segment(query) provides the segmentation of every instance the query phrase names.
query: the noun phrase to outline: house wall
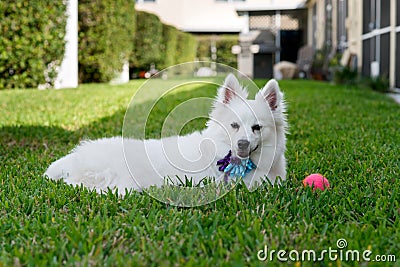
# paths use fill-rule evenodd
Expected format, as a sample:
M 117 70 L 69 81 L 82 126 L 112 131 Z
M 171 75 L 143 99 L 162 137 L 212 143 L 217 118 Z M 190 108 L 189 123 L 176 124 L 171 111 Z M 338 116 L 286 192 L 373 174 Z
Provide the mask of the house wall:
M 244 30 L 247 25 L 247 21 L 245 16 L 239 16 L 236 10 L 261 10 L 294 9 L 298 6 L 303 4 L 305 0 L 157 0 L 150 2 L 139 0 L 136 4 L 136 9 L 153 13 L 159 16 L 164 23 L 170 24 L 181 30 L 191 32 L 239 32 Z
M 399 14 L 400 11 L 398 5 L 400 4 L 395 0 L 363 0 L 363 6 L 364 15 L 363 22 L 363 33 L 362 38 L 363 48 L 368 48 L 370 51 L 363 51 L 364 56 L 363 61 L 363 75 L 369 75 L 371 70 L 370 64 L 374 61 L 379 62 L 379 75 L 389 78 L 391 88 L 398 87 L 399 83 L 400 70 L 396 58 L 398 58 L 398 50 L 400 39 L 396 36 L 399 31 L 397 26 Z
M 362 0 L 348 0 L 348 16 L 346 19 L 346 26 L 348 33 L 347 37 L 348 41 L 347 43 L 347 47 L 351 53 L 357 55 L 358 63 L 358 69 L 362 69 L 363 53 L 362 35 L 363 23 L 363 14 L 362 9 L 363 5 Z
M 184 10 L 184 2 L 181 0 L 168 0 L 164 1 L 160 0 L 158 1 L 150 2 L 136 1 L 135 7 L 137 10 L 150 12 L 155 14 L 159 16 L 164 23 L 170 24 L 181 29 L 184 23 L 184 16 L 183 12 Z M 159 15 L 162 14 L 162 16 Z
M 240 5 L 240 2 L 231 2 L 233 3 L 211 0 L 194 0 L 190 1 L 184 0 L 157 0 L 154 2 L 138 2 L 135 9 L 149 12 L 158 15 L 163 22 L 174 26 L 183 31 L 196 32 L 239 32 L 244 28 L 245 24 L 244 18 L 239 16 L 236 11 L 235 6 Z
M 347 40 L 346 46 L 350 53 L 357 55 L 358 68 L 364 76 L 371 76 L 371 63 L 375 61 L 379 63 L 379 74 L 388 77 L 392 88 L 396 87 L 400 89 L 400 60 L 395 60 L 400 58 L 400 2 L 397 0 L 347 0 L 347 18 L 339 13 L 339 7 L 341 0 L 332 0 L 332 46 L 340 48 L 340 36 L 338 32 L 340 24 L 340 19 L 345 18 L 345 23 L 347 34 L 346 38 Z M 312 46 L 316 49 L 321 49 L 326 42 L 326 14 L 325 12 L 327 0 L 307 0 L 308 18 L 308 45 Z M 314 14 L 317 18 L 312 18 Z
M 326 0 L 311 0 L 307 2 L 308 10 L 308 44 L 317 50 L 322 49 L 326 43 L 326 30 L 325 32 L 326 26 Z

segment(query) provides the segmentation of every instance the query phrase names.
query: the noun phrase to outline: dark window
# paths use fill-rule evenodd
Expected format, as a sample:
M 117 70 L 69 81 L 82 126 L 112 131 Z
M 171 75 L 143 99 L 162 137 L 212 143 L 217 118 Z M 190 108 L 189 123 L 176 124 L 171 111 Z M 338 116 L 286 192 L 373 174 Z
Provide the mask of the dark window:
M 380 36 L 380 75 L 382 75 L 386 77 L 389 77 L 390 70 L 389 72 L 390 64 L 390 33 L 387 33 Z
M 362 63 L 362 75 L 365 76 L 370 76 L 371 72 L 371 67 L 370 69 L 371 62 L 375 60 L 375 46 L 376 38 L 371 38 L 363 41 L 362 58 L 363 62 Z
M 371 31 L 375 28 L 375 0 L 363 0 L 363 33 L 367 33 Z
M 384 28 L 390 26 L 390 1 L 386 0 L 382 0 L 380 1 L 381 5 L 381 13 L 380 15 L 381 19 L 380 24 L 381 28 Z
M 386 0 L 363 0 L 363 33 L 367 33 L 375 29 L 380 28 L 384 28 L 390 26 L 390 1 Z M 380 17 L 380 21 L 376 20 Z M 380 8 L 380 15 L 378 12 Z
M 326 45 L 330 52 L 330 48 L 332 47 L 332 0 L 326 0 L 325 4 L 325 39 Z
M 400 4 L 398 0 L 396 4 L 397 8 L 397 25 L 400 26 Z
M 400 60 L 396 60 L 396 87 L 399 88 L 400 88 Z M 397 41 L 396 42 L 396 59 L 399 59 L 400 57 L 400 33 L 397 33 L 396 36 Z
M 282 30 L 281 33 L 281 61 L 286 61 L 295 62 L 297 61 L 298 51 L 302 45 L 303 43 L 303 34 L 301 30 Z
M 347 0 L 337 0 L 338 13 L 337 18 L 337 33 L 338 51 L 343 52 L 345 48 L 345 45 L 347 41 L 347 36 L 346 21 L 348 9 L 348 5 Z
M 314 4 L 312 14 L 312 46 L 315 51 L 316 48 L 316 36 L 317 20 L 317 9 L 316 4 Z

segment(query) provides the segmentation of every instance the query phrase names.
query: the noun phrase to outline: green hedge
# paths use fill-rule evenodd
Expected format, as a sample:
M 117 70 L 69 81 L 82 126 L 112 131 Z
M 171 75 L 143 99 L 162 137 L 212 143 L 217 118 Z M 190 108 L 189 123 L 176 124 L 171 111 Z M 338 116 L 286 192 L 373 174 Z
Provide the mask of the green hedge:
M 175 64 L 177 64 L 185 62 L 193 61 L 196 59 L 196 55 L 198 43 L 197 39 L 191 34 L 183 32 L 179 32 L 178 35 L 177 54 L 176 52 Z
M 134 50 L 130 63 L 130 68 L 138 68 L 149 69 L 150 64 L 160 62 L 161 56 L 161 46 L 163 38 L 163 27 L 161 22 L 159 18 L 155 15 L 145 12 L 141 11 L 137 11 L 136 18 L 136 23 L 137 27 L 136 34 L 134 41 Z
M 177 51 L 178 40 L 179 30 L 178 30 L 174 27 L 169 25 L 163 24 L 163 35 L 162 33 L 163 38 L 161 46 L 161 53 L 163 56 L 160 60 L 158 68 L 163 69 L 174 65 L 175 63 Z
M 123 63 L 128 61 L 133 50 L 135 27 L 135 16 L 134 1 L 130 0 L 79 0 L 78 10 L 79 24 L 79 78 L 80 82 L 106 82 L 114 78 L 116 73 L 122 70 Z
M 196 59 L 197 39 L 191 34 L 183 32 L 170 25 L 163 24 L 157 16 L 153 14 L 141 11 L 137 11 L 136 21 L 137 29 L 135 38 L 134 51 L 130 62 L 130 66 L 133 71 L 144 70 L 148 70 L 151 64 L 155 64 L 155 67 L 160 70 L 183 62 L 192 61 Z
M 211 44 L 212 40 L 210 39 L 211 37 L 207 35 L 208 36 L 197 36 L 198 41 L 197 58 L 202 61 L 210 61 L 211 59 L 211 53 L 210 48 L 211 50 Z
M 236 36 L 222 36 L 222 38 L 218 40 L 216 44 L 217 48 L 217 62 L 228 65 L 234 68 L 238 67 L 237 66 L 237 55 L 233 54 L 232 54 L 231 50 L 233 45 L 238 45 L 238 36 L 234 35 Z
M 202 36 L 198 36 L 199 47 L 197 50 L 197 57 L 201 60 L 211 60 L 211 44 L 214 40 L 217 50 L 217 62 L 228 65 L 234 68 L 238 67 L 237 66 L 237 55 L 231 54 L 231 47 L 238 44 L 238 35 L 217 35 L 219 36 L 211 35 L 204 35 Z
M 7 88 L 24 88 L 35 87 L 46 82 L 52 84 L 56 76 L 56 68 L 60 65 L 63 58 L 65 42 L 64 41 L 66 21 L 66 7 L 63 1 L 23 0 L 14 0 L 12 1 L 0 1 L 0 30 L 1 34 L 0 41 L 0 89 Z M 45 72 L 49 73 L 46 80 Z

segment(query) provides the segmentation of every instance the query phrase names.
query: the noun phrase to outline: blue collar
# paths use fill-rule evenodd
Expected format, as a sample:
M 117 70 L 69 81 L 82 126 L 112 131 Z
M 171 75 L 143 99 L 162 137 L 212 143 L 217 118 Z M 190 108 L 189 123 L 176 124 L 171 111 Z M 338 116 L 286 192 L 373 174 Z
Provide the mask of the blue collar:
M 225 173 L 225 178 L 229 178 L 227 177 L 229 176 L 233 178 L 235 177 L 238 178 L 244 178 L 251 170 L 256 168 L 256 166 L 252 161 L 250 158 L 246 159 L 240 159 L 236 157 L 231 157 L 232 154 L 230 150 L 229 153 L 222 159 L 218 161 L 217 162 L 217 166 L 220 165 L 219 170 Z

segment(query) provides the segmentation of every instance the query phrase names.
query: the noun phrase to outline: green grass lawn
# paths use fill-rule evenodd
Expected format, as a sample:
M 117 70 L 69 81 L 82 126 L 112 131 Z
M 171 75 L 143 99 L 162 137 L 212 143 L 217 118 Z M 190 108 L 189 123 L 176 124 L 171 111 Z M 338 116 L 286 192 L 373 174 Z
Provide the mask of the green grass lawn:
M 400 265 L 400 158 L 400 106 L 384 95 L 367 90 L 335 86 L 324 83 L 304 81 L 284 81 L 280 84 L 287 98 L 290 129 L 288 137 L 288 180 L 280 187 L 265 186 L 254 192 L 249 192 L 243 187 L 238 186 L 223 198 L 211 204 L 195 208 L 179 208 L 165 205 L 144 194 L 134 192 L 121 199 L 112 193 L 100 195 L 80 187 L 74 187 L 45 179 L 42 175 L 51 162 L 67 153 L 82 139 L 120 135 L 126 107 L 141 82 L 137 81 L 122 86 L 101 85 L 82 85 L 79 89 L 42 91 L 32 90 L 0 91 L 0 266 L 37 265 L 62 265 L 85 266 L 90 265 L 153 266 L 241 266 L 245 265 L 264 266 L 267 262 L 258 261 L 257 252 L 267 246 L 269 250 L 312 250 L 337 249 L 336 242 L 343 237 L 349 245 L 343 250 L 372 250 L 371 259 L 378 255 L 396 255 L 397 263 L 386 263 L 386 266 Z M 214 96 L 216 88 L 208 86 L 194 87 L 189 90 L 181 90 L 165 98 L 152 114 L 147 137 L 157 137 L 166 112 L 183 100 L 200 96 Z M 302 181 L 310 173 L 321 173 L 329 179 L 333 189 L 314 193 L 310 188 L 303 188 Z M 325 260 L 319 263 L 303 262 L 303 266 L 319 265 L 336 266 L 366 266 L 365 262 L 330 260 L 326 254 Z M 204 119 L 191 122 L 182 132 L 189 132 L 204 127 Z M 154 96 L 150 91 L 147 99 L 143 99 L 143 105 Z M 194 111 L 203 112 L 209 108 L 202 106 Z M 275 255 L 272 265 L 280 264 Z M 140 105 L 136 110 L 140 121 Z M 260 87 L 266 81 L 257 81 Z M 295 267 L 300 263 L 289 262 Z M 367 266 L 374 266 L 377 262 L 372 262 Z

